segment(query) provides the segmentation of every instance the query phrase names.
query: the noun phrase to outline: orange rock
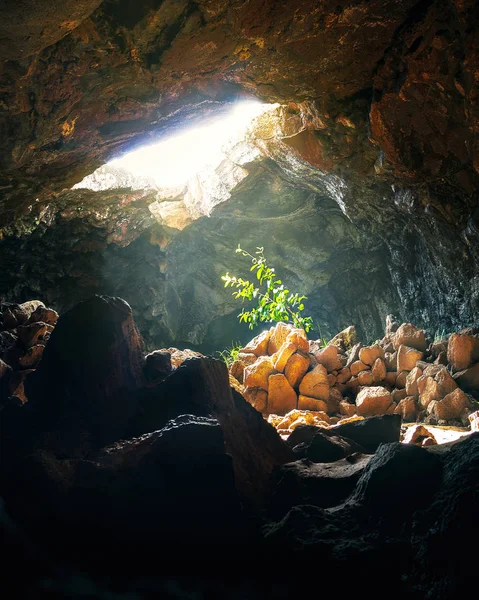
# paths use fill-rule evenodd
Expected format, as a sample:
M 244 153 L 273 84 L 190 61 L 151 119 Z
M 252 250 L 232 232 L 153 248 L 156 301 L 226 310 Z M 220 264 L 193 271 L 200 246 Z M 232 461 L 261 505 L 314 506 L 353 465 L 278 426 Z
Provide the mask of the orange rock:
M 351 377 L 351 372 L 349 368 L 348 367 L 344 367 L 338 372 L 337 379 L 337 383 L 344 383 L 348 381 Z
M 418 409 L 416 401 L 414 397 L 409 396 L 399 401 L 395 410 L 395 414 L 400 414 L 404 422 L 414 422 L 417 417 Z
M 368 371 L 363 371 L 359 372 L 358 377 L 359 384 L 362 386 L 367 386 L 372 385 L 374 380 L 373 375 L 371 371 L 367 370 Z
M 272 332 L 273 328 L 262 332 L 251 340 L 242 350 L 242 352 L 247 353 L 253 353 L 256 357 L 267 355 L 268 351 L 268 346 L 269 342 Z
M 417 425 L 408 428 L 403 440 L 404 443 L 416 445 L 421 446 L 424 439 L 432 438 L 436 444 L 437 443 L 432 432 L 428 430 L 425 426 L 421 425 Z
M 328 414 L 335 413 L 339 412 L 340 403 L 343 399 L 343 396 L 337 388 L 334 387 L 330 389 L 329 399 L 327 403 L 328 405 Z
M 46 347 L 42 344 L 36 344 L 36 345 L 29 347 L 25 354 L 18 359 L 19 365 L 24 369 L 36 368 L 40 362 L 42 357 L 43 352 Z
M 397 369 L 399 372 L 404 371 L 410 371 L 416 367 L 416 363 L 423 358 L 424 353 L 416 349 L 403 345 L 399 345 L 397 352 Z
M 324 366 L 329 373 L 334 370 L 338 370 L 342 368 L 342 363 L 339 356 L 337 347 L 333 345 L 329 345 L 324 348 L 314 353 L 316 359 L 318 363 Z
M 263 356 L 258 358 L 254 364 L 247 366 L 244 370 L 244 385 L 247 387 L 259 387 L 267 390 L 269 377 L 276 372 L 273 364 L 271 358 L 267 356 Z
M 479 410 L 469 414 L 468 419 L 470 423 L 471 431 L 474 432 L 479 432 Z
M 245 388 L 242 393 L 245 399 L 257 410 L 263 413 L 267 413 L 268 398 L 268 394 L 266 390 L 259 388 Z
M 340 402 L 339 407 L 339 411 L 340 413 L 349 417 L 353 416 L 356 412 L 356 405 L 350 403 L 345 400 L 344 400 Z
M 333 387 L 336 383 L 337 379 L 336 375 L 335 377 L 332 373 L 329 373 L 327 377 L 328 381 L 330 387 Z
M 385 362 L 387 372 L 392 371 L 397 371 L 397 353 L 396 351 L 392 353 L 385 353 Z
M 351 377 L 351 378 L 346 384 L 346 389 L 354 395 L 356 395 L 359 389 L 360 385 L 358 378 L 358 377 L 354 376 L 356 377 Z
M 441 400 L 437 401 L 434 411 L 438 419 L 447 421 L 454 420 L 460 420 L 465 410 L 471 408 L 471 403 L 468 397 L 459 387 L 447 395 Z
M 384 381 L 387 385 L 393 386 L 395 385 L 398 374 L 396 371 L 388 371 L 386 374 Z
M 274 366 L 275 370 L 279 372 L 283 372 L 290 357 L 294 354 L 296 350 L 296 346 L 291 342 L 285 341 L 277 352 L 276 354 L 276 358 L 274 362 Z
M 352 376 L 357 376 L 359 372 L 363 371 L 368 370 L 368 366 L 364 363 L 362 361 L 358 360 L 358 361 L 353 362 L 350 367 L 350 371 Z
M 385 414 L 395 414 L 395 411 L 397 407 L 397 403 L 393 401 L 389 407 L 386 411 Z
M 328 409 L 328 405 L 325 401 L 307 396 L 300 394 L 298 398 L 298 410 L 304 410 L 319 411 L 327 413 Z
M 416 398 L 419 396 L 418 386 L 416 381 L 422 376 L 423 372 L 419 367 L 415 367 L 415 368 L 411 370 L 408 374 L 406 378 L 406 391 L 408 396 L 412 396 Z
M 357 414 L 361 416 L 371 416 L 385 414 L 392 403 L 392 397 L 390 392 L 386 388 L 379 386 L 374 387 L 366 387 L 360 390 L 357 396 L 356 400 Z
M 306 374 L 303 378 L 299 386 L 299 390 L 300 394 L 306 396 L 326 401 L 329 399 L 329 385 L 327 377 L 327 372 L 324 366 L 318 364 L 314 369 Z
M 406 398 L 407 394 L 406 389 L 402 388 L 404 389 L 394 389 L 391 394 L 394 402 L 398 403 L 402 400 Z
M 479 390 L 479 362 L 470 367 L 455 374 L 454 379 L 458 385 L 466 390 L 470 390 L 472 391 Z
M 361 348 L 359 352 L 359 359 L 365 364 L 371 367 L 378 358 L 384 359 L 384 349 L 377 345 L 373 345 Z
M 405 388 L 408 371 L 402 371 L 400 372 L 399 372 L 396 378 L 395 383 L 396 387 L 401 388 L 399 389 Z
M 417 328 L 413 325 L 409 323 L 403 323 L 394 334 L 393 344 L 395 349 L 397 350 L 401 344 L 418 350 L 423 352 L 427 349 L 425 334 L 423 330 Z
M 445 396 L 450 393 L 454 391 L 458 387 L 456 382 L 450 374 L 446 368 L 444 368 L 436 374 L 434 378 L 438 384 L 441 396 Z
M 380 358 L 377 358 L 373 365 L 372 369 L 373 381 L 375 383 L 379 383 L 384 381 L 387 372 L 384 360 Z
M 293 325 L 283 322 L 279 322 L 271 330 L 268 346 L 268 354 L 271 355 L 278 351 L 286 339 L 293 329 Z
M 283 374 L 273 374 L 269 376 L 268 387 L 268 412 L 274 414 L 283 415 L 297 407 L 297 395 Z
M 309 353 L 309 342 L 306 335 L 305 331 L 303 329 L 295 328 L 291 330 L 291 331 L 286 338 L 286 342 L 293 343 L 297 350 L 305 353 Z
M 310 365 L 310 361 L 308 357 L 298 352 L 296 352 L 289 358 L 284 370 L 284 373 L 290 384 L 293 388 L 297 387 L 302 379 L 306 373 Z
M 453 333 L 449 339 L 447 351 L 447 357 L 449 362 L 453 367 L 455 371 L 458 371 L 466 369 L 472 364 L 479 361 L 479 338 L 473 335 L 468 335 L 460 333 Z
M 429 376 L 424 375 L 419 377 L 417 381 L 417 385 L 419 394 L 419 401 L 421 405 L 425 408 L 427 408 L 430 402 L 437 399 L 441 398 L 440 390 L 438 385 L 434 378 Z

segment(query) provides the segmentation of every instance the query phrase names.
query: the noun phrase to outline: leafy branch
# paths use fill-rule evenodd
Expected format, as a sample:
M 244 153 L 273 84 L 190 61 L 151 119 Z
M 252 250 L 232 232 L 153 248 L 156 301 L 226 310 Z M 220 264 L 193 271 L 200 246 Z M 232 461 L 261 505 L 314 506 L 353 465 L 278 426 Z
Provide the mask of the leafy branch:
M 252 265 L 249 272 L 255 272 L 258 287 L 251 281 L 231 275 L 228 272 L 220 278 L 225 282 L 224 287 L 237 288 L 232 294 L 234 298 L 243 301 L 257 300 L 257 305 L 249 310 L 242 309 L 238 316 L 240 322 L 248 323 L 251 330 L 261 322 L 270 322 L 275 321 L 292 322 L 296 327 L 303 328 L 307 333 L 313 326 L 312 317 L 305 317 L 300 314 L 304 309 L 304 301 L 307 297 L 298 293 L 292 293 L 277 276 L 274 268 L 268 266 L 264 253 L 264 247 L 258 247 L 254 256 L 239 246 L 235 251 L 251 259 Z

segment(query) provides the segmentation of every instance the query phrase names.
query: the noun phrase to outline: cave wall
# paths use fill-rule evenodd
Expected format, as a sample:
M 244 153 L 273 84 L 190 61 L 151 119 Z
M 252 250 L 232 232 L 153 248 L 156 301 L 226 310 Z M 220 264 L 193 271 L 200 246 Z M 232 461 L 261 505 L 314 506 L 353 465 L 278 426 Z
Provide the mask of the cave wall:
M 189 0 L 111 0 L 76 3 L 71 21 L 64 18 L 73 3 L 51 0 L 34 3 L 25 1 L 0 7 L 1 22 L 16 25 L 0 31 L 0 295 L 14 301 L 39 296 L 60 310 L 95 292 L 119 294 L 132 303 L 139 325 L 153 344 L 182 343 L 205 348 L 245 335 L 234 328 L 236 308 L 227 292 L 217 285 L 220 273 L 238 264 L 230 253 L 239 241 L 245 246 L 265 245 L 272 263 L 308 294 L 312 314 L 331 335 L 344 325 L 356 323 L 368 341 L 381 335 L 383 317 L 390 312 L 435 332 L 477 323 L 479 292 L 478 132 L 479 6 L 471 0 L 304 2 Z M 149 190 L 90 193 L 66 190 L 111 157 L 224 110 L 230 103 L 247 94 L 283 104 L 278 122 L 259 128 L 255 142 L 264 158 L 227 201 L 180 233 L 169 232 L 155 223 L 147 207 L 151 200 Z

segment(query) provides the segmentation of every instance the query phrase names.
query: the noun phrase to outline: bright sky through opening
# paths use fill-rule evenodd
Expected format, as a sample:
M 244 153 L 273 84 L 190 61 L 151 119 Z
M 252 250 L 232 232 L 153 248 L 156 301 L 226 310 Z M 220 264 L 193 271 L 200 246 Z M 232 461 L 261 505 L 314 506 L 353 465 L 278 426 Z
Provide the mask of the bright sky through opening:
M 135 175 L 154 179 L 157 185 L 161 187 L 171 187 L 183 184 L 194 175 L 209 166 L 214 167 L 218 165 L 224 157 L 221 147 L 230 139 L 241 139 L 254 118 L 275 106 L 261 103 L 256 101 L 244 101 L 237 103 L 233 109 L 223 117 L 212 120 L 203 125 L 171 137 L 164 141 L 140 148 L 117 159 L 110 161 L 110 165 L 123 168 Z

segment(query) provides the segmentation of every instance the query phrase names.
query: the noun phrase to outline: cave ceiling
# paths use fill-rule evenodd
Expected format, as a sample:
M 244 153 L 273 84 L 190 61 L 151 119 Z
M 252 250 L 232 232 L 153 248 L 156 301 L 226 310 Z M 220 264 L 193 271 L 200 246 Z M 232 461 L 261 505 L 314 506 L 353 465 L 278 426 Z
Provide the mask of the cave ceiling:
M 478 251 L 479 106 L 478 101 L 479 58 L 477 2 L 458 0 L 313 2 L 266 0 L 229 1 L 215 0 L 123 0 L 45 1 L 21 0 L 0 5 L 0 232 L 4 262 L 0 293 L 21 296 L 28 293 L 51 294 L 58 283 L 45 262 L 56 262 L 52 248 L 67 246 L 73 254 L 63 278 L 82 271 L 82 293 L 102 291 L 95 269 L 100 258 L 84 252 L 128 252 L 144 243 L 143 256 L 155 273 L 145 278 L 169 279 L 154 311 L 138 306 L 151 319 L 163 313 L 163 340 L 181 339 L 198 344 L 215 328 L 214 317 L 235 310 L 221 297 L 208 297 L 215 314 L 198 313 L 204 330 L 193 335 L 178 298 L 196 292 L 183 286 L 178 256 L 193 251 L 201 237 L 213 256 L 220 256 L 227 246 L 208 236 L 205 221 L 200 219 L 179 233 L 160 230 L 148 210 L 150 190 L 97 194 L 67 190 L 112 158 L 194 123 L 202 123 L 243 97 L 281 105 L 273 132 L 259 130 L 255 144 L 260 156 L 247 167 L 248 177 L 214 215 L 216 231 L 231 227 L 233 236 L 238 206 L 245 205 L 243 216 L 254 222 L 268 214 L 267 198 L 277 197 L 278 217 L 288 198 L 290 215 L 320 206 L 324 219 L 312 226 L 313 216 L 290 219 L 291 248 L 298 248 L 302 230 L 309 230 L 303 250 L 303 275 L 294 251 L 278 247 L 272 256 L 286 258 L 285 267 L 311 292 L 323 289 L 320 316 L 334 328 L 352 318 L 373 334 L 389 309 L 434 326 L 437 315 L 448 317 L 450 326 L 473 321 L 479 296 Z M 363 309 L 354 312 L 348 290 L 365 284 L 370 283 L 359 302 Z M 73 284 L 56 304 L 66 307 L 79 290 Z M 50 284 L 47 292 L 31 274 L 41 268 Z M 24 263 L 23 284 L 14 276 L 16 259 Z M 127 282 L 107 289 L 128 296 Z M 244 194 L 266 198 L 255 207 Z M 364 313 L 372 302 L 376 315 L 368 320 Z M 152 248 L 161 250 L 161 257 L 151 257 Z M 119 272 L 122 258 L 113 260 Z M 265 226 L 266 235 L 279 235 Z

